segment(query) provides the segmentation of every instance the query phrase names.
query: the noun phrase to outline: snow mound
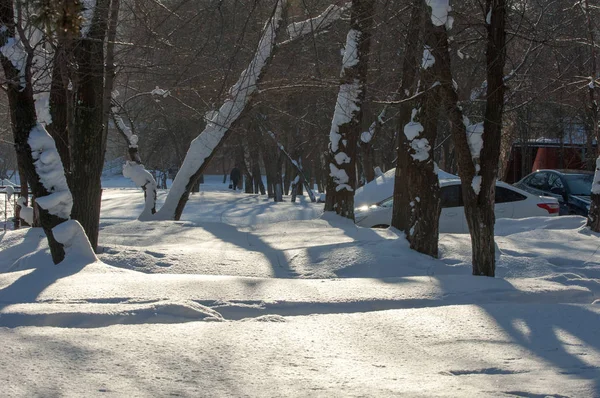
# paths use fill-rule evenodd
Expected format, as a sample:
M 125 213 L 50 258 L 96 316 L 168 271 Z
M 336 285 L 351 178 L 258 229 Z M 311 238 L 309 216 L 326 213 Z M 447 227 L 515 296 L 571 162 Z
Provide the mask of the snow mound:
M 559 217 L 535 217 L 520 219 L 497 219 L 495 226 L 495 236 L 506 236 L 522 232 L 531 231 L 540 229 L 559 230 L 579 229 L 585 226 L 587 221 L 585 217 L 577 216 L 563 216 Z
M 86 236 L 82 226 L 75 220 L 68 220 L 54 227 L 52 231 L 56 240 L 64 245 L 65 253 L 65 258 L 64 262 L 87 264 L 96 262 L 98 260 Z
M 223 317 L 217 312 L 210 308 L 190 300 L 162 300 L 157 302 L 141 303 L 92 303 L 88 302 L 76 303 L 39 303 L 35 304 L 27 303 L 10 305 L 0 310 L 0 326 L 5 327 L 32 326 L 46 326 L 68 328 L 78 327 L 85 328 L 103 327 L 118 324 L 167 323 L 178 323 L 192 321 L 223 321 Z

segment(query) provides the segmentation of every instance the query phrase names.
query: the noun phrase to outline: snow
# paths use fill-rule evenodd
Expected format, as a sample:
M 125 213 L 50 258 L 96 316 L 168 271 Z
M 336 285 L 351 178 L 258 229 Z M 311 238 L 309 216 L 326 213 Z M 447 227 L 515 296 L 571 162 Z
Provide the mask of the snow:
M 431 148 L 427 139 L 425 138 L 416 139 L 424 130 L 424 129 L 420 122 L 414 120 L 415 116 L 419 113 L 417 109 L 412 109 L 411 121 L 404 126 L 404 133 L 407 138 L 412 149 L 414 153 L 410 154 L 413 159 L 419 161 L 426 161 L 430 157 L 429 153 Z
M 337 164 L 342 165 L 346 163 L 350 163 L 350 158 L 346 153 L 342 152 L 338 152 L 334 157 L 336 161 Z
M 52 120 L 50 112 L 50 91 L 42 91 L 44 92 L 34 93 L 35 108 L 36 110 L 38 124 L 39 123 L 46 126 L 52 123 Z
M 424 129 L 420 122 L 415 122 L 414 119 L 418 112 L 417 108 L 412 110 L 411 121 L 405 125 L 404 130 L 404 134 L 410 142 L 420 135 L 420 133 L 424 131 Z
M 423 162 L 429 159 L 429 155 L 431 148 L 427 139 L 423 138 L 421 139 L 413 139 L 410 145 L 414 152 L 410 156 L 415 160 Z
M 380 202 L 393 196 L 395 176 L 396 169 L 392 168 L 374 180 L 356 190 L 354 201 L 355 201 L 355 207 L 369 206 Z M 437 175 L 440 180 L 451 180 L 458 179 L 458 176 L 450 174 L 438 169 Z
M 327 27 L 336 21 L 340 19 L 343 13 L 351 7 L 351 3 L 346 3 L 345 5 L 339 6 L 332 4 L 328 6 L 324 12 L 317 16 L 303 21 L 292 23 L 286 28 L 290 39 L 295 39 L 306 35 L 313 32 Z
M 480 156 L 481 150 L 483 146 L 483 133 L 484 131 L 483 122 L 471 124 L 469 120 L 465 115 L 463 123 L 465 124 L 467 137 L 471 154 L 473 159 L 478 159 Z
M 342 189 L 346 189 L 353 192 L 353 188 L 348 185 L 349 177 L 344 169 L 340 169 L 332 163 L 330 163 L 330 175 L 333 179 L 337 187 L 336 186 L 337 191 Z
M 491 7 L 486 16 L 486 24 L 490 25 L 491 23 L 492 11 Z
M 593 180 L 591 191 L 592 194 L 600 195 L 600 156 L 599 156 L 596 161 L 596 167 Z
M 168 90 L 162 89 L 158 87 L 160 86 L 156 86 L 151 92 L 151 95 L 165 98 L 169 96 L 170 95 L 170 91 Z
M 31 131 L 28 139 L 28 143 L 31 148 L 35 167 L 41 183 L 50 194 L 46 196 L 36 198 L 37 204 L 50 213 L 64 219 L 69 219 L 73 202 L 72 197 L 67 184 L 63 166 L 54 141 L 43 126 L 38 123 Z
M 95 11 L 96 4 L 96 0 L 82 0 L 81 24 L 80 31 L 82 37 L 87 37 L 90 30 L 92 24 Z
M 138 148 L 138 136 L 134 134 L 131 129 L 124 121 L 122 117 L 118 114 L 119 108 L 117 107 L 112 107 L 112 116 L 119 129 L 127 138 L 129 148 Z
M 472 188 L 476 195 L 479 195 L 481 189 L 481 185 L 482 177 L 479 175 L 475 175 L 472 180 L 471 185 Z
M 271 56 L 276 43 L 276 32 L 281 21 L 285 1 L 279 0 L 274 15 L 265 26 L 255 54 L 247 69 L 242 72 L 237 82 L 230 88 L 229 97 L 222 105 L 218 111 L 213 112 L 212 118 L 208 120 L 205 129 L 191 143 L 185 158 L 169 192 L 169 196 L 160 210 L 156 213 L 155 218 L 165 220 L 173 219 L 180 199 L 184 194 L 191 178 L 201 167 L 225 136 L 230 127 L 241 115 L 257 88 L 257 83 Z
M 68 266 L 72 266 L 76 264 L 86 265 L 97 261 L 97 258 L 81 225 L 75 220 L 68 220 L 53 228 L 52 232 L 56 240 L 64 246 L 65 252 L 65 258 L 61 264 L 65 264 Z
M 340 85 L 340 89 L 338 95 L 334 112 L 330 133 L 330 137 L 331 151 L 335 153 L 339 150 L 339 144 L 341 137 L 339 133 L 339 127 L 343 125 L 351 122 L 354 113 L 359 111 L 358 100 L 361 90 L 358 80 L 355 80 L 353 83 Z
M 360 40 L 360 32 L 355 29 L 350 29 L 347 35 L 346 43 L 344 49 L 342 65 L 344 69 L 350 68 L 357 65 L 359 61 L 358 44 Z
M 382 115 L 385 111 L 382 111 L 378 118 L 380 120 L 377 122 L 373 122 L 370 126 L 368 131 L 364 132 L 361 133 L 361 142 L 367 144 L 371 142 L 375 133 L 376 126 L 378 122 L 382 124 L 383 124 Z
M 17 203 L 20 207 L 20 218 L 24 220 L 27 223 L 31 225 L 33 224 L 33 220 L 34 216 L 33 212 L 33 208 L 26 205 L 25 204 L 25 199 L 24 197 L 20 197 L 17 199 Z
M 435 58 L 431 52 L 431 47 L 430 47 L 426 45 L 424 47 L 422 59 L 422 63 L 421 67 L 424 69 L 427 69 L 435 64 Z M 439 82 L 437 82 L 438 84 L 439 86 Z
M 451 22 L 448 15 L 451 9 L 449 4 L 449 0 L 426 0 L 426 4 L 431 7 L 432 11 L 431 20 L 434 26 L 439 26 L 446 25 L 449 21 L 451 29 L 452 20 Z
M 150 172 L 145 169 L 144 165 L 131 161 L 126 161 L 123 167 L 123 176 L 132 180 L 135 185 L 144 189 L 145 197 L 145 205 L 143 210 L 138 219 L 142 220 L 142 221 L 151 219 L 156 204 L 155 201 L 155 197 L 158 184 Z
M 392 229 L 374 230 L 357 227 L 350 221 L 332 214 L 323 215 L 323 207 L 300 196 L 298 203 L 272 201 L 257 195 L 245 195 L 229 191 L 219 176 L 207 176 L 201 193 L 190 196 L 189 210 L 180 221 L 139 222 L 134 217 L 145 206 L 137 188 L 104 188 L 98 261 L 87 245 L 75 242 L 82 230 L 73 220 L 62 224 L 54 234 L 67 245 L 67 261 L 53 267 L 42 229 L 32 228 L 0 233 L 0 382 L 6 396 L 91 396 L 109 394 L 116 396 L 549 396 L 591 397 L 600 395 L 600 345 L 596 334 L 600 327 L 600 273 L 599 236 L 588 231 L 583 217 L 544 217 L 516 220 L 497 220 L 497 278 L 472 277 L 470 235 L 441 234 L 439 260 L 412 251 L 402 233 Z M 163 202 L 167 193 L 160 191 L 158 201 Z M 393 180 L 393 169 L 382 176 Z

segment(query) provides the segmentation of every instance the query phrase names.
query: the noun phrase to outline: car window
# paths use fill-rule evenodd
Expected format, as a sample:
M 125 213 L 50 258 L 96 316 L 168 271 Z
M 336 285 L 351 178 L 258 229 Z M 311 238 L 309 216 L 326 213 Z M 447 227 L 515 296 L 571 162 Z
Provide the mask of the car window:
M 380 202 L 379 206 L 383 207 L 388 208 L 393 206 L 393 197 L 391 197 L 387 199 L 381 202 Z
M 557 189 L 564 190 L 564 186 L 561 179 L 557 174 L 551 173 L 550 172 L 548 180 L 548 183 L 550 190 L 555 189 Z
M 495 197 L 495 202 L 500 203 L 515 202 L 525 200 L 527 197 L 517 192 L 507 188 L 499 186 L 496 186 Z
M 591 195 L 591 188 L 593 180 L 593 174 L 576 174 L 572 175 L 565 175 L 566 182 L 569 188 L 570 194 L 575 195 L 582 195 L 587 196 Z
M 440 191 L 441 193 L 441 207 L 444 208 L 458 207 L 462 206 L 461 184 L 457 184 L 455 185 L 451 185 L 442 187 Z
M 548 191 L 548 173 L 544 172 L 540 172 L 532 175 L 527 184 L 528 185 L 535 189 Z

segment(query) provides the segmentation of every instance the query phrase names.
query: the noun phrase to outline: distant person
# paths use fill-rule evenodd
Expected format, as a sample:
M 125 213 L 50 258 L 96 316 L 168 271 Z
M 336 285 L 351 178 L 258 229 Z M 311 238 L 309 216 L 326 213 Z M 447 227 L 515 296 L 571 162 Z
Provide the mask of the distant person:
M 234 167 L 231 171 L 230 175 L 231 185 L 231 189 L 236 190 L 241 177 L 241 173 L 239 169 L 240 168 Z

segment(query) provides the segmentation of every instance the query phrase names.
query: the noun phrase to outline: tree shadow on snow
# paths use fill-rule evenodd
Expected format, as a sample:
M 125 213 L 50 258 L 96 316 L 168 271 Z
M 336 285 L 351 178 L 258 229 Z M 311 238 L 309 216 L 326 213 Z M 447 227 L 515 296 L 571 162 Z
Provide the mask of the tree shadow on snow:
M 67 264 L 41 266 L 28 273 L 24 273 L 10 284 L 0 290 L 0 310 L 11 304 L 26 303 L 34 303 L 41 293 L 58 280 L 75 274 L 82 270 L 87 264 L 82 261 L 75 261 Z M 12 274 L 3 274 L 7 277 Z
M 296 276 L 294 272 L 290 267 L 282 251 L 274 248 L 264 241 L 259 237 L 248 232 L 241 231 L 236 227 L 232 225 L 221 223 L 203 223 L 199 226 L 217 238 L 246 250 L 262 253 L 266 258 L 270 264 L 274 278 L 290 278 Z
M 562 374 L 572 378 L 589 381 L 592 385 L 593 391 L 592 396 L 600 396 L 600 366 L 591 364 L 585 360 L 587 347 L 591 347 L 597 356 L 600 352 L 600 340 L 598 336 L 600 329 L 600 316 L 582 306 L 569 304 L 537 304 L 533 310 L 532 305 L 523 306 L 519 305 L 510 306 L 510 312 L 500 305 L 485 305 L 481 306 L 511 338 L 516 343 L 531 352 L 534 356 L 551 365 Z
M 600 340 L 598 336 L 600 329 L 600 316 L 581 305 L 560 303 L 571 299 L 551 291 L 522 291 L 515 288 L 510 282 L 500 278 L 490 278 L 473 276 L 452 278 L 435 278 L 442 290 L 447 292 L 444 305 L 461 304 L 473 304 L 484 310 L 509 337 L 511 341 L 527 350 L 536 358 L 550 365 L 560 373 L 571 378 L 589 381 L 593 386 L 593 396 L 600 396 L 600 366 L 590 364 L 586 359 L 588 347 L 595 351 L 595 355 L 600 355 Z M 470 296 L 451 298 L 451 292 L 456 290 L 455 284 L 471 283 L 485 288 Z M 537 396 L 535 391 L 519 391 L 520 396 Z M 517 393 L 506 391 L 507 394 Z M 551 395 L 553 392 L 543 392 Z

